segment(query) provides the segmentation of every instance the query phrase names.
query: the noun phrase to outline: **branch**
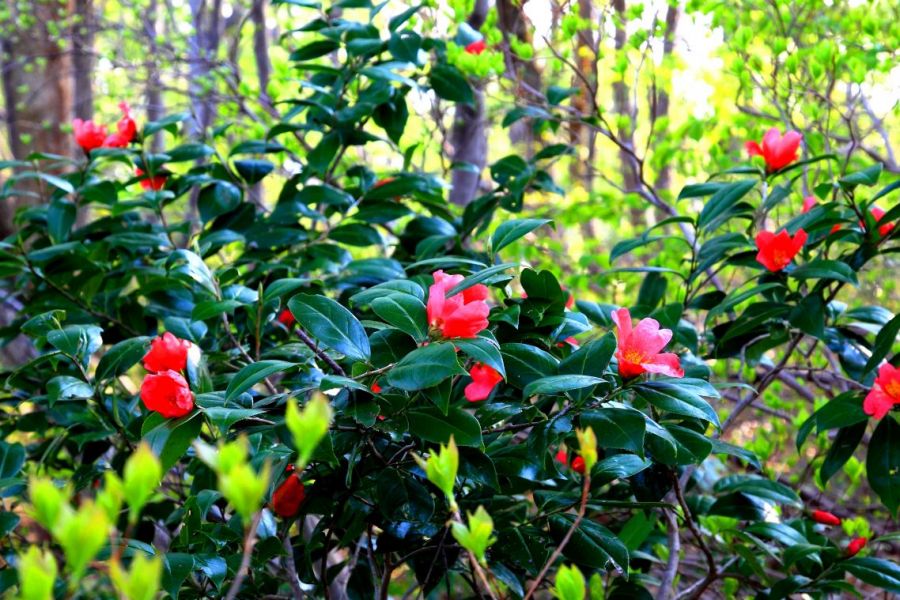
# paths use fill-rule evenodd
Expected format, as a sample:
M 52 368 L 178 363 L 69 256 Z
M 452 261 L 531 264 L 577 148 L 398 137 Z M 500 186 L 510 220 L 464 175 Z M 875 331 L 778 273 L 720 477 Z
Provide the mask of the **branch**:
M 294 557 L 292 544 L 290 538 L 290 528 L 284 532 L 283 544 L 286 554 L 284 561 L 284 566 L 288 576 L 288 582 L 293 592 L 295 599 L 303 599 L 305 596 L 300 584 L 299 576 L 297 572 Z
M 675 590 L 674 582 L 678 571 L 679 561 L 679 554 L 681 548 L 678 523 L 674 512 L 670 510 L 662 510 L 667 523 L 667 531 L 669 554 L 665 572 L 658 588 L 656 600 L 668 600 L 674 596 Z
M 583 479 L 581 500 L 576 518 L 560 543 L 555 549 L 531 585 L 523 600 L 529 600 L 533 596 L 553 564 L 559 557 L 571 538 L 585 516 L 590 489 L 590 474 L 586 472 Z
M 249 570 L 252 552 L 256 542 L 256 532 L 262 515 L 262 511 L 257 511 L 254 516 L 245 536 L 242 559 L 235 577 L 225 597 L 225 600 L 234 600 L 239 592 L 242 584 Z
M 703 553 L 707 563 L 708 571 L 705 577 L 682 593 L 677 596 L 677 600 L 684 598 L 692 600 L 701 597 L 703 593 L 709 586 L 718 577 L 719 573 L 718 566 L 712 553 L 705 541 L 694 520 L 690 510 L 684 498 L 678 478 L 674 474 L 672 478 L 674 487 L 675 494 L 684 514 L 685 522 L 692 534 L 695 538 L 702 553 Z
M 324 352 L 318 346 L 306 333 L 303 329 L 298 327 L 297 331 L 300 338 L 311 350 L 337 374 L 344 377 L 346 374 L 342 367 Z

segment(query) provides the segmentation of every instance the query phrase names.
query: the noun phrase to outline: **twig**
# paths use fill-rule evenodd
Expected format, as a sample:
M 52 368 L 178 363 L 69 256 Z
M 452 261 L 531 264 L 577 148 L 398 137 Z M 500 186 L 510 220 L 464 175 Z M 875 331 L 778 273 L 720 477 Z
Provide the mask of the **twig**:
M 708 568 L 708 571 L 704 578 L 677 596 L 678 599 L 687 598 L 693 599 L 701 597 L 703 593 L 719 575 L 719 570 L 714 556 L 705 541 L 694 520 L 689 507 L 686 502 L 682 492 L 678 477 L 673 474 L 672 478 L 675 494 L 684 514 L 685 523 L 696 540 L 698 545 L 706 560 Z
M 342 367 L 338 364 L 322 350 L 318 346 L 303 330 L 304 329 L 298 327 L 297 331 L 300 338 L 311 350 L 337 374 L 344 377 L 346 374 Z
M 231 331 L 230 323 L 226 314 L 223 313 L 222 318 L 225 328 L 226 334 L 234 347 L 236 348 L 248 363 L 252 363 L 256 362 L 243 347 Z M 276 395 L 278 391 L 268 378 L 264 378 L 263 382 L 267 389 L 271 395 Z
M 251 523 L 247 531 L 244 542 L 242 559 L 240 565 L 233 581 L 225 597 L 225 600 L 234 600 L 239 592 L 242 584 L 249 570 L 252 552 L 256 542 L 256 532 L 262 515 L 262 511 L 257 511 L 254 515 Z
M 290 527 L 284 532 L 283 543 L 286 554 L 284 561 L 284 566 L 288 576 L 288 582 L 294 594 L 294 599 L 300 599 L 304 598 L 304 593 L 300 585 L 299 577 L 296 568 L 296 564 L 294 559 L 293 548 L 290 538 Z
M 590 489 L 590 474 L 586 472 L 583 479 L 581 500 L 576 518 L 560 543 L 554 550 L 529 588 L 523 600 L 529 600 L 534 594 L 545 577 L 547 573 L 554 563 L 559 557 L 571 538 L 585 516 Z
M 674 582 L 678 571 L 679 564 L 680 544 L 679 527 L 674 512 L 670 510 L 662 510 L 667 523 L 667 531 L 669 555 L 667 562 L 666 569 L 657 591 L 657 600 L 668 600 L 674 596 L 675 590 Z
M 492 600 L 496 600 L 496 597 L 491 587 L 486 574 L 475 555 L 470 550 L 466 549 L 467 554 L 471 565 L 476 576 L 488 595 Z M 464 523 L 458 510 L 454 510 L 453 515 L 454 520 L 464 525 Z M 473 586 L 477 590 L 477 586 Z M 525 597 L 527 600 L 528 596 Z

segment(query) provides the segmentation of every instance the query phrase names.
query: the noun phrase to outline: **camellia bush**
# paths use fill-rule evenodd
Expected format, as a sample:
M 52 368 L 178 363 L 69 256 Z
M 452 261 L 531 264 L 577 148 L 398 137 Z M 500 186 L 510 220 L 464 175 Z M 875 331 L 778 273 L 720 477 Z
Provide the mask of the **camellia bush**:
M 303 80 L 284 120 L 272 124 L 268 136 L 224 147 L 224 129 L 197 140 L 182 135 L 187 113 L 139 124 L 126 105 L 116 126 L 76 121 L 72 135 L 85 154 L 78 161 L 44 154 L 15 164 L 2 194 L 38 194 L 43 204 L 18 213 L 18 232 L 0 247 L 0 268 L 23 309 L 13 328 L 29 337 L 37 356 L 6 376 L 0 449 L 3 592 L 22 598 L 364 598 L 417 597 L 557 598 L 848 597 L 866 589 L 900 593 L 895 536 L 793 487 L 790 481 L 764 469 L 753 452 L 724 438 L 739 416 L 768 390 L 814 380 L 829 387 L 797 431 L 798 452 L 817 446 L 825 455 L 815 466 L 820 490 L 845 466 L 867 435 L 866 481 L 891 517 L 900 508 L 900 428 L 891 410 L 900 400 L 900 354 L 894 353 L 900 320 L 880 307 L 851 305 L 859 271 L 898 248 L 900 208 L 889 208 L 899 183 L 882 184 L 880 164 L 852 173 L 837 156 L 804 156 L 801 132 L 762 131 L 733 169 L 682 189 L 688 210 L 609 250 L 612 260 L 641 255 L 621 270 L 646 274 L 638 295 L 624 307 L 571 295 L 553 271 L 522 264 L 514 250 L 539 236 L 550 220 L 520 213 L 526 193 L 560 193 L 548 166 L 567 148 L 551 145 L 530 159 L 509 155 L 490 166 L 491 188 L 463 210 L 448 204 L 442 179 L 414 167 L 409 151 L 396 171 L 375 172 L 360 149 L 380 143 L 398 152 L 413 94 L 432 94 L 448 103 L 470 103 L 474 73 L 459 66 L 486 53 L 484 40 L 424 38 L 408 25 L 413 7 L 383 30 L 330 13 L 304 25 L 321 38 L 294 50 L 292 59 Z M 640 250 L 655 243 L 682 249 L 679 265 L 655 265 Z M 813 168 L 817 181 L 806 200 L 792 185 Z M 290 151 L 287 140 L 301 140 L 307 151 Z M 337 50 L 337 65 L 316 60 Z

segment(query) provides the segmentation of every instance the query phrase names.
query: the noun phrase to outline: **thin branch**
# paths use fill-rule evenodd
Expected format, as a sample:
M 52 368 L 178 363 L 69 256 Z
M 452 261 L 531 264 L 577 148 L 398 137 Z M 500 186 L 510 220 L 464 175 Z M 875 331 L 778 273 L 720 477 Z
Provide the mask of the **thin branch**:
M 306 333 L 303 329 L 298 327 L 297 331 L 300 338 L 321 360 L 327 364 L 332 371 L 341 376 L 346 376 L 346 374 L 342 367 L 324 352 L 318 346 Z
M 262 511 L 257 511 L 254 515 L 251 523 L 246 533 L 244 542 L 242 559 L 240 565 L 233 581 L 225 597 L 225 600 L 234 600 L 239 592 L 244 579 L 249 571 L 252 552 L 257 540 L 256 533 L 262 515 Z

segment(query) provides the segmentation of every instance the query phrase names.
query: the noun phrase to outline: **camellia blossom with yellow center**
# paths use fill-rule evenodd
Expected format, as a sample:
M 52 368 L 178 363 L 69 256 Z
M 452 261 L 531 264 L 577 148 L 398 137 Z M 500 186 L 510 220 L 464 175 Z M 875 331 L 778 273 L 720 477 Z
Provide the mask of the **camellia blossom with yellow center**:
M 624 378 L 632 378 L 645 373 L 655 373 L 679 378 L 685 376 L 677 354 L 661 352 L 673 337 L 672 331 L 668 329 L 661 329 L 657 320 L 650 318 L 642 319 L 633 327 L 630 312 L 627 308 L 620 308 L 612 313 L 612 319 L 616 326 L 617 346 L 616 355 L 619 373 Z
M 865 413 L 878 419 L 883 418 L 895 405 L 900 404 L 900 368 L 895 367 L 889 363 L 883 363 L 880 368 L 874 384 L 864 400 L 863 407 Z

